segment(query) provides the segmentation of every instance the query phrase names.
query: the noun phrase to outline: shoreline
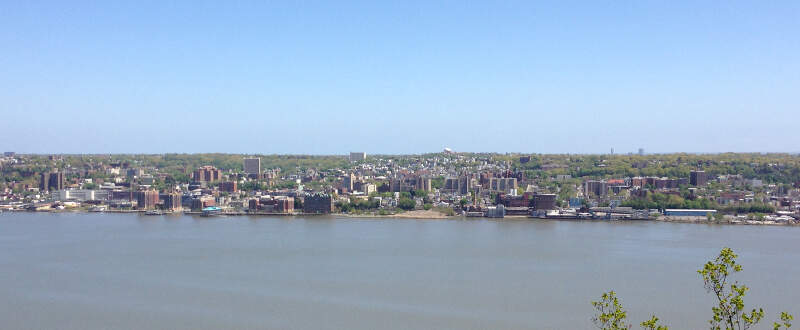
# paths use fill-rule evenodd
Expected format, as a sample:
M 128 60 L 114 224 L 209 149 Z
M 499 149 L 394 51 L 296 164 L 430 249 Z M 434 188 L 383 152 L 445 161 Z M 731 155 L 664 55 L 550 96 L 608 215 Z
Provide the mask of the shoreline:
M 698 217 L 694 219 L 690 217 L 667 217 L 663 216 L 651 219 L 619 219 L 611 220 L 601 219 L 557 218 L 543 218 L 524 215 L 512 215 L 501 218 L 479 217 L 469 217 L 462 215 L 449 216 L 437 211 L 429 210 L 415 210 L 400 213 L 383 215 L 371 214 L 329 213 L 325 214 L 315 213 L 255 213 L 241 212 L 219 213 L 223 216 L 254 216 L 281 217 L 332 216 L 346 218 L 363 219 L 367 218 L 388 219 L 448 220 L 484 219 L 497 220 L 510 220 L 514 221 L 527 220 L 570 221 L 613 222 L 655 222 L 715 225 L 775 226 L 800 226 L 800 221 L 788 222 L 784 223 L 771 221 L 743 220 L 707 221 L 706 217 Z M 41 213 L 100 213 L 145 214 L 146 210 L 107 210 L 99 212 L 94 212 L 83 209 L 70 209 L 66 210 L 44 210 L 40 211 L 18 210 L 4 210 L 0 213 L 16 213 L 20 212 Z M 178 211 L 176 212 L 166 212 L 157 215 L 175 215 L 202 216 L 202 212 L 192 211 Z

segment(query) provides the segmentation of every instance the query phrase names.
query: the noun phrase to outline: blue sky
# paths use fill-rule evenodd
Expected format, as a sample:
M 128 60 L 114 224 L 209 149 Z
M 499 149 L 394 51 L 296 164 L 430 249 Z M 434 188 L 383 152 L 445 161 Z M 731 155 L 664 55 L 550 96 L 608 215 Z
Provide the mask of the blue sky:
M 633 152 L 642 147 L 648 152 L 800 151 L 797 124 L 800 113 L 800 1 L 680 2 L 676 1 L 552 2 L 516 1 L 466 2 L 399 1 L 173 2 L 6 1 L 0 4 L 0 149 L 11 151 L 41 153 L 135 153 L 193 152 L 341 154 L 356 150 L 371 153 L 432 153 L 447 146 L 457 151 L 577 153 Z

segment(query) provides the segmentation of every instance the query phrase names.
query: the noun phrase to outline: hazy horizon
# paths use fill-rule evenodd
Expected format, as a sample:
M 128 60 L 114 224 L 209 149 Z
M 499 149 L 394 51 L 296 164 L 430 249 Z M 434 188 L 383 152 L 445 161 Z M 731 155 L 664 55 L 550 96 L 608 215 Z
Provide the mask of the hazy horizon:
M 356 150 L 374 154 L 408 154 L 440 151 L 446 146 L 456 151 L 475 151 L 588 154 L 633 153 L 643 147 L 646 153 L 797 152 L 797 92 L 800 88 L 800 3 L 788 1 L 719 3 L 666 2 L 467 3 L 451 2 L 253 3 L 220 4 L 187 2 L 79 3 L 47 2 L 4 2 L 0 7 L 0 116 L 5 124 L 0 132 L 0 149 L 24 153 L 194 153 L 341 154 Z

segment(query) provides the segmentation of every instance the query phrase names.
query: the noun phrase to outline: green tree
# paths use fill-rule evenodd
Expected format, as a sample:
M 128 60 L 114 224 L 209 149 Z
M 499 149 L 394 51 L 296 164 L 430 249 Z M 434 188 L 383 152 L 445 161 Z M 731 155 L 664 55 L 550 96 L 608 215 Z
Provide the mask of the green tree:
M 459 201 L 459 205 L 463 208 L 468 202 L 468 200 L 464 198 Z
M 753 308 L 749 312 L 745 311 L 744 298 L 749 288 L 735 281 L 731 283 L 730 275 L 742 271 L 742 266 L 736 263 L 737 255 L 729 248 L 723 248 L 715 259 L 706 263 L 698 272 L 703 279 L 705 288 L 716 297 L 717 303 L 712 309 L 713 315 L 709 322 L 711 330 L 741 330 L 748 329 L 762 320 L 765 314 L 762 308 Z M 602 294 L 601 301 L 591 302 L 598 313 L 591 318 L 593 322 L 599 329 L 608 330 L 627 329 L 631 326 L 626 322 L 627 314 L 613 290 Z M 780 322 L 773 322 L 773 330 L 784 329 L 792 327 L 793 315 L 781 311 Z M 642 328 L 650 330 L 668 330 L 666 326 L 659 325 L 657 316 L 653 316 L 648 320 L 639 324 Z
M 402 209 L 407 210 L 412 210 L 416 207 L 416 203 L 413 199 L 407 198 L 400 198 L 398 201 L 397 206 Z
M 758 323 L 765 316 L 762 308 L 754 308 L 747 312 L 744 306 L 744 297 L 749 288 L 737 281 L 729 284 L 729 276 L 743 270 L 742 266 L 736 263 L 737 255 L 728 247 L 722 249 L 719 255 L 712 261 L 707 262 L 698 272 L 703 279 L 706 290 L 714 295 L 718 304 L 712 308 L 713 315 L 709 323 L 712 330 L 738 330 L 747 329 Z M 785 324 L 774 323 L 775 329 L 779 329 L 782 324 L 789 328 L 792 316 L 783 312 L 780 317 Z
M 601 300 L 592 302 L 593 307 L 596 309 L 598 314 L 592 318 L 593 323 L 600 329 L 605 330 L 614 330 L 629 329 L 630 325 L 626 323 L 627 313 L 623 308 L 617 297 L 615 292 L 612 290 L 601 295 Z
M 627 321 L 627 313 L 622 306 L 614 291 L 609 291 L 601 295 L 601 301 L 591 302 L 598 313 L 591 319 L 596 327 L 603 330 L 613 330 L 630 329 L 631 325 Z M 640 325 L 643 329 L 652 330 L 668 330 L 668 327 L 657 324 L 659 319 L 653 315 L 650 320 L 643 321 Z
M 644 329 L 649 330 L 668 330 L 668 326 L 659 325 L 658 322 L 659 319 L 657 317 L 653 315 L 650 320 L 644 321 L 639 325 Z
M 782 312 L 780 318 L 781 318 L 781 322 L 774 322 L 773 325 L 773 329 L 776 330 L 781 329 L 779 328 L 784 327 L 787 329 L 791 327 L 792 326 L 791 321 L 793 320 L 793 316 L 785 312 Z

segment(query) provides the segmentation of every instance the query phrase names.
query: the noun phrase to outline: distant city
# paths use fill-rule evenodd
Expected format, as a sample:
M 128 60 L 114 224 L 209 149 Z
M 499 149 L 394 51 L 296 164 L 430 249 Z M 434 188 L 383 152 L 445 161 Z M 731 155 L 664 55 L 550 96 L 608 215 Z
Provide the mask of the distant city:
M 603 155 L 462 153 L 446 148 L 441 152 L 417 155 L 368 155 L 363 151 L 339 156 L 206 154 L 124 155 L 33 155 L 5 152 L 0 160 L 0 211 L 79 212 L 141 212 L 148 215 L 183 213 L 205 216 L 228 215 L 299 215 L 336 214 L 346 216 L 376 216 L 422 218 L 473 217 L 503 218 L 508 217 L 589 220 L 644 220 L 782 225 L 799 223 L 800 213 L 800 156 L 790 154 L 734 153 L 712 154 L 647 154 L 640 148 L 636 153 Z

